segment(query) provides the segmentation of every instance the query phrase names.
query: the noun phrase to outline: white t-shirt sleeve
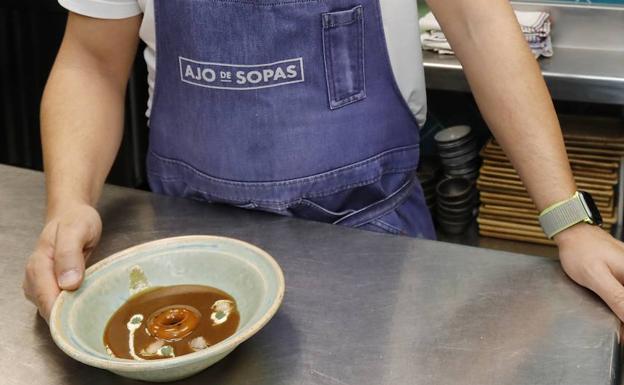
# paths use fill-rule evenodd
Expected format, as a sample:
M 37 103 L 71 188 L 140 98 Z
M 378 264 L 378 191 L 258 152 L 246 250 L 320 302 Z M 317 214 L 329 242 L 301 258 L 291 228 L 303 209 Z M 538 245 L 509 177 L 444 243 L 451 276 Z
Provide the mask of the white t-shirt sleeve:
M 58 0 L 58 3 L 69 11 L 86 16 L 104 19 L 119 19 L 131 17 L 140 14 L 142 11 L 138 3 L 138 0 Z

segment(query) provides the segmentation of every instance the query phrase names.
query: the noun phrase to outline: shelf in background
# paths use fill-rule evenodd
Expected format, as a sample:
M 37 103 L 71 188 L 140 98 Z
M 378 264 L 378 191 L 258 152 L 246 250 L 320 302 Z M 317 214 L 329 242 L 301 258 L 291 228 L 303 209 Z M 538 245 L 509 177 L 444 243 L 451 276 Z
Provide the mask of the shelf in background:
M 514 8 L 520 10 L 544 10 L 550 12 L 553 25 L 553 35 L 554 57 L 539 59 L 542 72 L 554 99 L 585 102 L 624 105 L 624 7 L 512 2 Z M 469 92 L 469 87 L 462 70 L 461 64 L 454 55 L 441 55 L 428 51 L 423 51 L 423 59 L 427 88 L 441 90 Z

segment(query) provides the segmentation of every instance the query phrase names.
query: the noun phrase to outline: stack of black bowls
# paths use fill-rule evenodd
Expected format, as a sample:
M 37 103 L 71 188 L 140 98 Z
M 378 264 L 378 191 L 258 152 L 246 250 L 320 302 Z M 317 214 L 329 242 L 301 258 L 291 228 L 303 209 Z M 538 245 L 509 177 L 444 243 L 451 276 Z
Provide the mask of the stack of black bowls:
M 423 158 L 421 161 L 417 172 L 419 180 L 421 184 L 429 211 L 434 212 L 436 201 L 436 187 L 439 180 L 441 167 L 438 161 L 433 158 Z
M 444 179 L 438 183 L 436 188 L 437 198 L 437 202 L 435 214 L 440 230 L 449 234 L 459 234 L 463 232 L 473 220 L 478 199 L 478 195 L 474 182 L 469 179 L 462 177 L 452 177 Z
M 480 164 L 477 142 L 470 127 L 466 125 L 459 125 L 446 128 L 438 132 L 434 138 L 437 145 L 439 154 L 444 170 L 446 177 L 463 177 L 472 180 L 476 180 L 478 176 Z
M 478 204 L 478 193 L 476 187 L 476 180 L 479 174 L 480 161 L 477 142 L 470 127 L 466 125 L 459 125 L 446 128 L 440 131 L 434 136 L 444 172 L 444 179 L 437 184 L 436 191 L 437 200 L 435 214 L 440 230 L 449 234 L 461 234 L 474 219 L 475 209 Z

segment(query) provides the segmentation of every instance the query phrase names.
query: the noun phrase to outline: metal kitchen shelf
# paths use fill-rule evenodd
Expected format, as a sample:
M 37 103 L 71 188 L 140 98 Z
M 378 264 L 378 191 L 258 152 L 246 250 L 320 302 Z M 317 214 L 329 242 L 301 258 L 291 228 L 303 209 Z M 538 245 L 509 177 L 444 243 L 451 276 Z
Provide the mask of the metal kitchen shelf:
M 554 99 L 587 102 L 624 105 L 624 7 L 606 6 L 511 2 L 516 10 L 545 10 L 550 12 L 553 25 L 552 37 L 555 55 L 551 58 L 543 58 L 539 60 L 543 75 Z M 461 64 L 454 55 L 441 55 L 425 50 L 423 56 L 427 88 L 432 89 L 459 91 L 469 91 L 469 87 L 462 70 Z

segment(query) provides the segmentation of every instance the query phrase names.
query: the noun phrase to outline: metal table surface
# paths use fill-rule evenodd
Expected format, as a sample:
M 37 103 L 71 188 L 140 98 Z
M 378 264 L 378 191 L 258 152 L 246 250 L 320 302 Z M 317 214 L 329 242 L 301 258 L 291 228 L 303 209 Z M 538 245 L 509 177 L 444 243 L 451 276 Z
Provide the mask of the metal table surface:
M 128 246 L 157 238 L 185 234 L 216 234 L 238 238 L 257 244 L 273 255 L 282 266 L 287 280 L 285 302 L 273 320 L 259 333 L 218 364 L 180 383 L 189 384 L 319 385 L 440 384 L 612 384 L 619 380 L 619 322 L 595 296 L 567 280 L 556 260 L 361 231 L 237 209 L 154 195 L 146 192 L 106 186 L 100 208 L 105 226 L 102 241 L 90 263 Z M 64 355 L 52 342 L 46 325 L 23 298 L 20 287 L 24 264 L 42 225 L 44 199 L 43 174 L 0 165 L 0 296 L 3 309 L 0 331 L 0 384 L 93 385 L 136 383 L 79 363 Z

